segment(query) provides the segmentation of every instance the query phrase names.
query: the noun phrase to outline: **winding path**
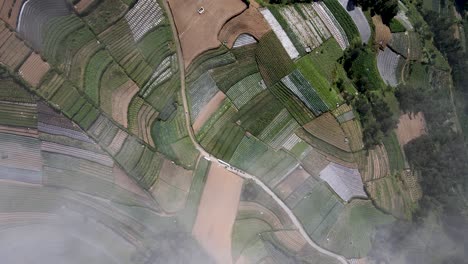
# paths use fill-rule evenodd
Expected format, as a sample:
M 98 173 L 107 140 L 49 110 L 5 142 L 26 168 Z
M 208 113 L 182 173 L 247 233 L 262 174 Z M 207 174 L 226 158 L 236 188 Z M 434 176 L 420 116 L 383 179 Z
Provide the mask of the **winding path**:
M 185 85 L 185 67 L 181 47 L 172 13 L 167 1 L 163 1 L 163 5 L 166 10 L 175 41 L 179 65 L 181 86 L 181 92 L 185 116 L 186 126 L 191 140 L 196 149 L 205 157 L 215 164 L 226 167 L 227 170 L 245 179 L 254 181 L 258 185 L 274 199 L 288 215 L 301 234 L 312 247 L 321 253 L 336 259 L 341 263 L 348 264 L 346 258 L 342 256 L 329 251 L 316 244 L 309 236 L 295 215 L 281 199 L 265 184 L 255 176 L 247 173 L 211 156 L 211 154 L 205 151 L 198 143 L 195 138 L 193 129 L 191 125 L 191 121 L 187 99 Z

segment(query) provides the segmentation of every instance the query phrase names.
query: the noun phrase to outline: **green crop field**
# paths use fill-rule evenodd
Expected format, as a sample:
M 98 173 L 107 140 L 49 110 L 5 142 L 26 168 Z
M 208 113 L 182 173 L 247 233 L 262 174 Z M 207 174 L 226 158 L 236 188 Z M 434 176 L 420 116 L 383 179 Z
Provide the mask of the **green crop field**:
M 300 57 L 306 54 L 304 46 L 301 44 L 297 36 L 296 36 L 283 16 L 281 15 L 279 9 L 282 7 L 279 7 L 271 5 L 268 8 L 273 15 L 286 33 L 289 38 L 299 53 Z M 299 13 L 301 14 L 302 10 L 299 8 L 296 9 L 301 10 Z
M 320 46 L 315 49 L 308 55 L 311 59 L 316 65 L 320 65 L 319 70 L 331 83 L 335 79 L 334 72 L 336 71 L 337 63 L 338 59 L 343 56 L 343 52 L 338 44 L 334 38 L 330 38 L 324 42 Z
M 143 152 L 137 164 L 129 173 L 131 175 L 139 182 L 140 186 L 145 189 L 149 189 L 153 186 L 156 181 L 163 162 L 164 160 L 162 156 L 158 153 L 153 151 L 146 147 L 145 147 Z
M 187 203 L 185 208 L 178 216 L 179 221 L 185 226 L 186 230 L 191 231 L 197 215 L 198 208 L 201 198 L 206 181 L 209 168 L 211 163 L 204 158 L 200 158 L 196 167 L 193 178 L 189 193 L 187 199 Z
M 290 74 L 282 79 L 282 83 L 298 97 L 301 101 L 305 103 L 308 108 L 317 116 L 325 112 L 329 111 L 330 108 L 334 108 L 326 104 L 325 100 L 323 100 L 317 91 L 309 82 L 299 70 L 295 70 Z
M 308 109 L 306 105 L 289 90 L 282 82 L 278 82 L 273 86 L 269 88 L 270 90 L 283 105 L 290 113 L 299 124 L 303 125 L 313 120 L 314 116 L 310 109 Z
M 230 64 L 235 62 L 236 58 L 233 53 L 228 50 L 225 46 L 221 46 L 220 48 L 209 50 L 205 52 L 193 60 L 186 72 L 186 79 L 187 85 L 195 81 L 204 73 L 211 69 Z
M 350 79 L 349 80 L 343 67 L 338 61 L 343 55 L 343 52 L 334 38 L 330 38 L 317 48 L 313 50 L 310 54 L 311 60 L 317 65 L 321 66 L 317 68 L 321 74 L 326 77 L 329 82 L 336 90 L 336 83 L 339 79 L 343 80 L 344 89 L 351 94 L 355 94 L 356 90 Z
M 173 43 L 172 38 L 172 33 L 169 25 L 160 25 L 144 36 L 137 44 L 143 56 L 150 66 L 157 67 L 161 62 L 165 58 L 175 52 Z
M 338 197 L 328 188 L 326 184 L 323 182 L 314 186 L 305 197 L 302 197 L 300 201 L 293 209 L 293 211 L 298 218 L 302 223 L 307 233 L 313 235 L 315 231 L 323 225 L 330 229 L 335 223 L 343 207 Z M 327 217 L 331 212 L 333 217 Z
M 321 98 L 327 105 L 331 109 L 337 108 L 337 105 L 341 104 L 342 100 L 340 96 L 337 91 L 333 88 L 331 83 L 319 72 L 319 68 L 318 64 L 313 61 L 311 57 L 305 56 L 297 61 L 296 65 L 301 72 L 304 76 L 316 90 Z
M 55 18 L 50 21 L 44 33 L 44 43 L 43 54 L 51 64 L 55 64 L 61 68 L 68 67 L 65 65 L 71 63 L 72 58 L 80 48 L 90 41 L 94 39 L 94 35 L 76 15 L 70 15 L 68 16 Z
M 367 255 L 371 247 L 371 240 L 375 232 L 376 226 L 387 224 L 395 220 L 391 215 L 387 215 L 376 209 L 370 201 L 362 201 L 356 200 L 345 207 L 338 220 L 333 227 L 333 232 L 329 233 L 328 239 L 323 239 L 322 245 L 334 252 L 338 252 L 348 258 L 360 258 Z
M 90 26 L 95 33 L 100 33 L 106 29 L 112 24 L 116 21 L 122 16 L 123 16 L 128 7 L 128 6 L 124 4 L 121 0 L 104 0 L 99 2 L 98 6 L 91 11 L 88 15 L 84 17 L 85 22 Z
M 236 62 L 223 66 L 214 69 L 211 75 L 216 82 L 219 89 L 226 93 L 230 88 L 243 79 L 248 76 L 258 72 L 257 64 L 256 64 L 254 52 L 256 45 L 249 45 L 244 47 L 236 48 L 244 51 L 236 51 L 239 52 L 245 52 L 246 54 L 242 56 L 236 56 Z
M 21 103 L 34 103 L 35 101 L 32 95 L 28 92 L 12 79 L 7 78 L 9 79 L 0 79 L 0 101 L 20 102 Z
M 238 146 L 229 162 L 233 165 L 257 176 L 268 185 L 274 185 L 278 182 L 279 178 L 283 176 L 295 166 L 297 162 L 294 158 L 282 150 L 278 151 L 275 151 L 257 139 L 253 137 L 244 136 L 244 137 Z
M 390 168 L 391 173 L 396 173 L 400 172 L 404 169 L 405 165 L 405 160 L 396 135 L 394 131 L 388 135 L 389 136 L 384 137 L 383 142 L 384 145 L 388 156 Z
M 144 146 L 133 137 L 129 136 L 125 141 L 122 147 L 119 152 L 115 157 L 115 158 L 126 171 L 132 171 L 138 163 L 145 149 Z
M 194 168 L 196 159 L 198 155 L 198 151 L 196 150 L 188 136 L 185 126 L 185 119 L 182 107 L 180 105 L 177 110 L 168 120 L 154 122 L 151 134 L 158 150 L 159 151 L 172 159 L 178 164 L 186 168 Z
M 390 23 L 389 27 L 392 33 L 405 32 L 406 30 L 406 28 L 395 18 L 391 20 Z
M 255 73 L 246 77 L 229 88 L 226 94 L 236 107 L 240 109 L 263 90 L 262 83 L 262 79 L 259 73 Z
M 92 57 L 87 65 L 85 72 L 84 79 L 84 84 L 85 92 L 95 103 L 99 103 L 99 93 L 101 81 L 101 78 L 104 73 L 113 60 L 108 54 L 107 50 L 100 50 Z
M 271 86 L 278 82 L 282 78 L 287 75 L 294 70 L 295 66 L 289 56 L 284 49 L 274 33 L 271 31 L 263 36 L 260 40 L 256 52 L 256 57 L 259 68 L 263 78 L 267 85 L 267 86 Z
M 413 85 L 417 87 L 430 87 L 429 78 L 429 68 L 428 66 L 418 62 L 415 62 L 408 65 L 407 66 L 405 70 L 406 70 L 407 76 L 406 75 L 405 79 L 409 80 L 407 81 L 409 85 Z
M 232 233 L 232 253 L 233 259 L 237 259 L 245 248 L 247 248 L 253 244 L 258 238 L 259 234 L 271 230 L 271 228 L 269 224 L 259 219 L 253 218 L 248 218 L 246 219 L 239 219 L 235 221 Z
M 233 120 L 236 111 L 231 102 L 227 98 L 222 106 L 208 120 L 197 134 L 197 139 L 203 147 L 216 157 L 225 160 L 229 160 L 235 151 L 245 132 L 242 128 L 233 122 Z
M 236 114 L 235 119 L 240 121 L 240 125 L 246 130 L 255 136 L 258 136 L 261 132 L 276 116 L 282 109 L 282 104 L 267 90 L 265 90 L 259 94 L 242 107 L 238 113 Z
M 0 113 L 1 111 L 0 120 L 0 124 L 5 125 L 36 128 L 37 124 L 37 111 L 35 106 L 22 105 L 13 103 L 4 102 L 0 102 Z
M 360 39 L 359 31 L 358 30 L 352 19 L 346 11 L 337 0 L 325 0 L 323 1 L 328 8 L 333 14 L 345 32 L 346 35 L 350 43 L 351 43 Z

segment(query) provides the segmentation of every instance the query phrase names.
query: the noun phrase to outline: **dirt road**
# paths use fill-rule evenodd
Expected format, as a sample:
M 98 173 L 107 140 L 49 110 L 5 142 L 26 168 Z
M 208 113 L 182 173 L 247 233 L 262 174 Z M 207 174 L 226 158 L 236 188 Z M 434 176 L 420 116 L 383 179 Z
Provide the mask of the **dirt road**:
M 188 130 L 190 139 L 195 147 L 202 155 L 210 160 L 214 164 L 211 166 L 223 166 L 228 170 L 245 179 L 252 180 L 262 188 L 266 192 L 283 208 L 290 218 L 301 234 L 312 247 L 321 253 L 331 257 L 335 258 L 340 262 L 344 264 L 348 263 L 345 257 L 342 256 L 329 251 L 316 244 L 308 235 L 302 225 L 292 211 L 287 206 L 271 189 L 255 176 L 246 173 L 241 170 L 231 166 L 225 162 L 217 159 L 203 149 L 198 143 L 195 138 L 193 129 L 192 129 L 190 116 L 185 87 L 185 67 L 180 44 L 176 27 L 167 1 L 163 1 L 163 4 L 168 16 L 171 26 L 175 42 L 179 65 L 180 74 L 181 92 L 185 116 L 186 128 Z

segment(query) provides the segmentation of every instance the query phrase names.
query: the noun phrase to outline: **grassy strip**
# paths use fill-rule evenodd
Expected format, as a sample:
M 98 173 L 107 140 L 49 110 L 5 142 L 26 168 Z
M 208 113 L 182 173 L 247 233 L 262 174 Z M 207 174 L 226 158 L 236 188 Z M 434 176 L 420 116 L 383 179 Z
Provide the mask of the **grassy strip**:
M 403 170 L 405 166 L 405 161 L 396 135 L 394 131 L 388 135 L 389 136 L 384 137 L 382 141 L 384 145 L 387 152 L 388 158 L 389 159 L 390 171 L 391 173 L 395 173 L 399 172 Z
M 298 68 L 303 74 L 304 76 L 316 90 L 321 98 L 327 105 L 331 109 L 333 109 L 342 102 L 342 100 L 339 95 L 337 91 L 333 88 L 330 82 L 320 73 L 319 69 L 314 62 L 310 56 L 306 56 L 298 60 L 296 64 Z

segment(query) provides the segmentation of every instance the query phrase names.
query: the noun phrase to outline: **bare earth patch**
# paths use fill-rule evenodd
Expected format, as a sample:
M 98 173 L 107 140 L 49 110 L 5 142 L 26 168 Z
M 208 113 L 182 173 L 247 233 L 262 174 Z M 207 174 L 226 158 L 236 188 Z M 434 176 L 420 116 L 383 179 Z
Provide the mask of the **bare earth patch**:
M 4 133 L 18 135 L 31 137 L 38 138 L 38 133 L 37 129 L 27 128 L 15 127 L 0 125 L 0 133 Z
M 211 256 L 219 263 L 228 264 L 232 263 L 231 246 L 231 237 L 233 226 L 236 216 L 239 203 L 243 180 L 234 174 L 217 165 L 212 165 L 207 176 L 207 181 L 201 199 L 195 224 L 192 232 L 194 236 Z
M 280 198 L 285 199 L 308 178 L 310 177 L 310 174 L 302 168 L 298 167 L 292 172 L 275 188 L 279 194 Z
M 184 208 L 190 189 L 193 176 L 192 171 L 187 170 L 182 167 L 175 164 L 169 160 L 164 160 L 163 164 L 159 173 L 159 176 L 156 182 L 150 189 L 153 195 L 164 210 L 168 212 L 176 212 Z
M 47 62 L 43 61 L 39 54 L 33 52 L 27 59 L 24 64 L 20 67 L 19 72 L 23 79 L 34 87 L 37 87 L 44 76 L 49 70 L 51 66 Z
M 139 88 L 133 81 L 129 80 L 114 91 L 112 95 L 112 115 L 113 119 L 120 123 L 125 127 L 129 126 L 128 125 L 128 121 L 127 117 L 128 107 L 134 95 L 138 92 Z
M 226 97 L 226 96 L 223 92 L 219 91 L 201 110 L 195 121 L 192 126 L 195 133 L 197 133 L 204 124 L 216 111 L 220 106 Z
M 187 68 L 193 59 L 204 51 L 218 47 L 221 43 L 218 39 L 218 33 L 227 20 L 242 12 L 247 7 L 241 0 L 207 0 L 203 1 L 187 0 L 168 0 L 174 18 L 181 44 L 185 67 Z M 199 13 L 200 8 L 203 8 L 203 12 Z
M 146 198 L 149 198 L 147 194 L 142 190 L 140 186 L 139 186 L 131 179 L 129 177 L 121 168 L 115 165 L 114 164 L 113 171 L 113 172 L 115 184 L 124 189 Z
M 270 26 L 258 10 L 258 3 L 252 0 L 249 8 L 237 16 L 228 21 L 222 28 L 219 34 L 218 39 L 222 42 L 226 42 L 227 47 L 231 48 L 239 35 L 245 33 L 250 34 L 258 40 L 266 33 L 270 30 Z
M 18 18 L 23 1 L 16 0 L 0 0 L 0 19 L 1 19 L 11 26 L 12 28 L 16 29 L 16 26 Z
M 372 17 L 373 24 L 375 25 L 375 41 L 380 47 L 384 48 L 386 47 L 388 42 L 390 42 L 392 36 L 389 27 L 384 24 L 383 23 L 381 17 L 376 15 Z
M 74 7 L 77 12 L 81 14 L 84 11 L 96 0 L 80 0 Z
M 348 143 L 346 141 L 346 136 L 343 130 L 340 125 L 337 121 L 333 116 L 333 115 L 328 112 L 321 115 L 305 125 L 304 126 L 305 130 L 314 136 L 332 145 L 345 151 L 350 152 L 351 150 Z
M 406 114 L 400 116 L 399 123 L 396 131 L 397 133 L 398 140 L 401 146 L 403 146 L 412 140 L 418 137 L 427 133 L 426 128 L 426 122 L 423 113 L 420 112 L 414 115 Z
M 23 61 L 27 58 L 31 51 L 28 46 L 26 46 L 24 42 L 16 36 L 16 33 L 11 31 L 10 30 L 3 21 L 0 20 L 0 62 L 11 68 L 15 69 L 20 66 Z
M 186 192 L 189 192 L 192 181 L 192 171 L 187 170 L 182 167 L 175 164 L 171 161 L 166 159 L 164 161 L 160 171 L 159 177 L 167 183 L 173 186 Z

